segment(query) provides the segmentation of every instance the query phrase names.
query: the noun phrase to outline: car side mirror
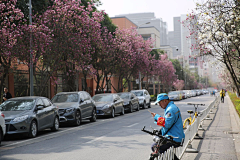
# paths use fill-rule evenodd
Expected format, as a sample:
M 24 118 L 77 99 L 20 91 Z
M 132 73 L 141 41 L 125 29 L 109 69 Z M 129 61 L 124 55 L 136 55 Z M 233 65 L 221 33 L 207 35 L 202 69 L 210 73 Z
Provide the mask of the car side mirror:
M 82 99 L 80 99 L 79 103 L 83 103 L 85 101 Z
M 44 109 L 44 105 L 37 105 L 37 110 L 41 110 Z
M 131 97 L 131 99 L 134 99 L 134 97 Z
M 118 100 L 116 99 L 115 98 L 113 102 L 116 102 Z

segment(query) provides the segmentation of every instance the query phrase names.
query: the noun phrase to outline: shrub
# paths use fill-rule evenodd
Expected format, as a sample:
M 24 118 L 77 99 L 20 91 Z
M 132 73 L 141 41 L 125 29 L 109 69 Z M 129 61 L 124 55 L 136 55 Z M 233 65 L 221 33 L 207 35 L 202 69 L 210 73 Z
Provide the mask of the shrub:
M 236 110 L 240 116 L 240 98 L 238 98 L 236 94 L 228 91 L 229 96 L 234 105 Z

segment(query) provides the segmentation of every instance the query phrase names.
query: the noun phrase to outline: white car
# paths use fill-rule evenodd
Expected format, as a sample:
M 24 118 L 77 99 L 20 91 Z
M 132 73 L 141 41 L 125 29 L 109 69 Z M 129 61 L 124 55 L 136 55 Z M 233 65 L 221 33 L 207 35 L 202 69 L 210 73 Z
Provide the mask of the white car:
M 131 93 L 133 93 L 137 96 L 139 100 L 139 104 L 143 109 L 150 108 L 151 108 L 151 100 L 150 95 L 147 90 L 143 89 L 141 90 L 132 90 Z
M 1 142 L 5 134 L 6 130 L 5 124 L 5 120 L 4 117 L 5 117 L 3 113 L 1 111 L 0 113 L 0 145 L 1 143 Z

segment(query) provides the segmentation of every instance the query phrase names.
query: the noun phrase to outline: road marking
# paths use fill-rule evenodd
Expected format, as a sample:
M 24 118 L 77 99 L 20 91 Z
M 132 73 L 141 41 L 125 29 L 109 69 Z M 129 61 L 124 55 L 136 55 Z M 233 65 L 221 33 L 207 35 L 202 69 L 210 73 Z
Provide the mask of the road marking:
M 100 136 L 102 137 L 99 137 L 85 143 L 91 143 L 99 140 L 105 138 L 105 136 Z
M 129 126 L 126 127 L 132 127 L 140 123 L 136 123 L 134 124 L 133 124 Z

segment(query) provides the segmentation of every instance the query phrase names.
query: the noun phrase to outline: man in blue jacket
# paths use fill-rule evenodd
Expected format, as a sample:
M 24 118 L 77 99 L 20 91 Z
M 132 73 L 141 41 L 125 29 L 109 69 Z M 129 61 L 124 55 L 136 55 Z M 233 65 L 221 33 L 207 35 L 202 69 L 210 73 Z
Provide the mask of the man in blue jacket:
M 162 153 L 172 146 L 176 147 L 175 148 L 180 146 L 181 143 L 185 137 L 184 131 L 183 130 L 183 126 L 181 114 L 179 108 L 171 101 L 170 101 L 168 96 L 166 93 L 162 93 L 157 96 L 157 101 L 154 103 L 157 103 L 161 108 L 165 109 L 165 112 L 163 117 L 155 113 L 151 113 L 154 118 L 156 124 L 163 127 L 161 129 L 162 135 L 167 137 L 170 136 L 176 137 L 173 140 L 178 143 L 180 144 L 178 145 L 174 144 L 169 142 L 165 144 L 162 144 L 160 148 L 160 153 Z M 154 149 L 154 145 L 153 144 L 152 149 Z

